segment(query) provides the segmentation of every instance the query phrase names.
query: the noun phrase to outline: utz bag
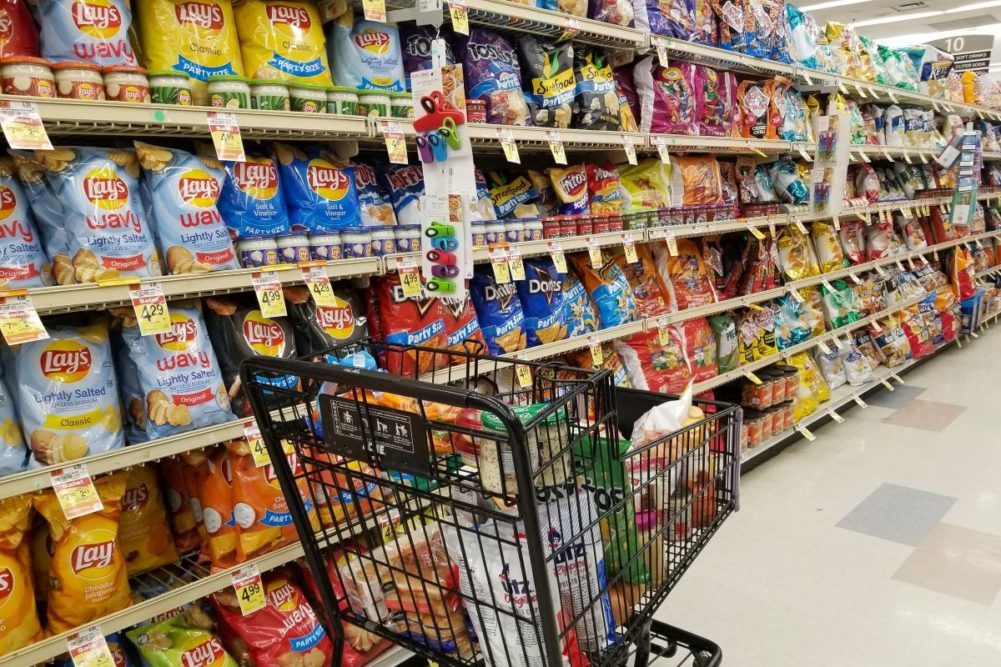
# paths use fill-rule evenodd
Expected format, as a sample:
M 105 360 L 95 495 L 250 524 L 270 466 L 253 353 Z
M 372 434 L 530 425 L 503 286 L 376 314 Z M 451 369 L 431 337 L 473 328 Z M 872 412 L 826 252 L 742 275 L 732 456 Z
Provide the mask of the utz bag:
M 335 85 L 351 87 L 361 90 L 381 90 L 389 92 L 401 92 L 405 90 L 402 53 L 399 32 L 395 25 L 362 19 L 355 19 L 353 11 L 350 7 L 330 24 L 328 44 L 329 56 Z
M 145 336 L 140 335 L 138 326 L 128 326 L 132 322 L 123 323 L 122 335 L 129 353 L 139 371 L 140 384 L 145 396 L 147 421 L 147 432 L 151 438 L 159 438 L 230 421 L 234 418 L 221 370 L 211 344 L 205 323 L 198 308 L 180 303 L 173 303 L 170 309 L 171 330 L 167 333 Z
M 326 353 L 329 357 L 336 354 L 338 358 L 343 358 L 357 351 L 356 346 L 344 347 L 335 353 L 329 350 L 336 346 L 346 346 L 369 336 L 365 309 L 356 291 L 346 284 L 334 283 L 331 287 L 333 298 L 333 306 L 317 306 L 306 287 L 287 287 L 284 291 L 290 321 L 295 331 L 296 346 L 300 355 L 314 355 Z
M 160 245 L 165 254 L 169 274 L 202 273 L 239 268 L 229 232 L 216 205 L 221 194 L 224 174 L 218 161 L 208 156 L 196 156 L 180 150 L 161 148 L 136 141 L 136 151 L 143 169 L 145 190 L 149 197 Z
M 524 326 L 524 315 L 516 286 L 513 282 L 504 284 L 497 283 L 490 266 L 480 264 L 474 268 L 474 274 L 469 284 L 470 295 L 490 354 L 499 356 L 524 349 L 526 345 L 526 334 Z
M 129 40 L 129 33 L 131 25 L 131 10 L 128 0 L 38 0 L 36 9 L 40 27 L 41 57 L 50 61 L 84 61 L 103 66 L 135 66 L 137 61 Z M 20 29 L 29 29 L 33 27 L 28 24 Z
M 424 291 L 416 298 L 405 298 L 398 274 L 394 273 L 374 278 L 369 300 L 376 302 L 379 320 L 378 329 L 386 342 L 407 345 L 441 348 L 446 346 L 447 339 L 445 315 L 440 299 L 428 296 Z M 419 354 L 419 366 L 416 352 L 410 351 L 398 352 L 390 350 L 381 365 L 392 373 L 407 376 L 430 371 L 437 355 Z
M 269 1 L 259 0 L 242 0 L 234 5 L 235 20 L 240 43 L 242 60 L 248 77 L 252 79 L 276 79 L 294 85 L 300 84 L 329 86 L 331 81 L 321 17 L 315 3 L 292 0 Z
M 20 174 L 29 176 L 36 188 L 39 177 L 46 181 L 45 191 L 36 191 L 39 196 L 46 195 L 56 198 L 42 214 L 43 226 L 56 231 L 56 238 L 64 241 L 76 282 L 92 282 L 123 277 L 144 277 L 160 275 L 159 257 L 139 194 L 139 165 L 134 151 L 125 149 L 81 148 L 74 147 L 35 152 L 32 158 L 26 153 L 18 153 Z M 60 278 L 58 265 L 55 274 Z
M 355 184 L 357 189 L 359 201 L 361 222 L 364 227 L 379 227 L 396 225 L 397 221 L 393 207 L 389 197 L 382 185 L 378 181 L 376 170 L 368 164 L 357 162 L 350 164 L 354 170 Z
M 223 162 L 226 176 L 217 204 L 217 208 L 230 232 L 231 236 L 238 239 L 283 236 L 291 234 L 291 226 L 276 160 L 272 157 L 248 155 L 244 162 Z
M 48 327 L 49 338 L 20 345 L 10 349 L 10 386 L 18 386 L 17 403 L 20 421 L 31 448 L 30 467 L 59 464 L 125 446 L 117 386 L 113 365 L 107 320 L 102 320 L 90 325 L 76 327 L 61 325 Z
M 386 165 L 378 171 L 381 182 L 389 193 L 396 219 L 400 225 L 421 225 L 421 199 L 424 194 L 424 181 L 422 167 L 407 165 Z
M 14 164 L 9 158 L 0 158 L 0 289 L 9 290 L 52 285 L 52 268 L 42 248 L 42 239 L 36 226 L 25 191 L 14 172 Z
M 360 226 L 359 203 L 353 168 L 341 165 L 334 156 L 322 149 L 310 148 L 304 151 L 287 144 L 275 143 L 274 148 L 291 223 L 295 230 L 318 234 Z
M 638 61 L 634 69 L 634 79 L 641 106 L 641 131 L 646 132 L 687 135 L 694 131 L 696 117 L 695 82 L 694 78 L 695 66 L 689 63 L 685 63 L 665 68 L 660 66 L 653 57 L 648 56 Z
M 467 39 L 459 43 L 468 98 L 483 100 L 486 105 L 488 122 L 492 124 L 511 125 L 533 125 L 522 88 L 521 72 L 516 51 L 506 38 L 488 29 L 472 27 Z
M 3 629 L 0 633 L 0 655 L 5 655 L 41 640 L 44 636 L 36 608 L 35 595 L 29 539 L 29 531 L 32 524 L 31 517 L 32 498 L 29 494 L 0 499 L 0 572 L 4 573 L 5 594 L 0 600 L 0 619 Z
M 601 328 L 608 328 L 631 322 L 635 319 L 637 312 L 636 303 L 629 282 L 616 262 L 603 252 L 604 260 L 601 267 L 596 269 L 591 266 L 590 259 L 587 254 L 570 255 L 570 259 L 575 270 L 580 277 L 594 305 L 601 323 Z
M 570 323 L 567 310 L 564 305 L 561 276 L 550 258 L 533 258 L 524 259 L 526 280 L 517 282 L 518 291 L 524 313 L 528 347 L 563 340 L 570 335 Z

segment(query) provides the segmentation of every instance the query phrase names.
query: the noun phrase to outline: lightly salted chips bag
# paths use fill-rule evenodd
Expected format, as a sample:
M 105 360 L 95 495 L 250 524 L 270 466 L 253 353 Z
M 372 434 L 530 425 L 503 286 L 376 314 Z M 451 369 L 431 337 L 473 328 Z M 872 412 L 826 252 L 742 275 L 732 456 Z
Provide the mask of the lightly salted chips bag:
M 50 62 L 83 61 L 104 67 L 115 66 L 135 66 L 137 61 L 130 42 L 129 35 L 132 14 L 128 0 L 38 0 L 35 9 L 40 27 L 39 37 L 42 57 Z M 33 29 L 30 24 L 19 28 L 26 31 Z
M 568 319 L 568 313 L 565 307 L 561 276 L 549 257 L 533 257 L 524 259 L 526 280 L 516 282 L 525 318 L 524 324 L 527 335 L 527 343 L 529 347 L 565 339 L 570 335 L 572 323 Z
M 49 338 L 22 344 L 8 349 L 12 360 L 4 364 L 8 373 L 8 386 L 16 386 L 20 420 L 31 449 L 30 467 L 58 464 L 123 447 L 124 440 L 117 384 L 113 365 L 107 320 L 99 320 L 92 324 L 83 326 L 53 325 L 48 326 Z
M 524 327 L 524 314 L 515 283 L 498 284 L 489 265 L 479 265 L 474 268 L 473 277 L 470 281 L 469 288 L 475 310 L 490 354 L 498 356 L 526 348 L 527 337 Z
M 402 52 L 398 27 L 394 25 L 355 17 L 351 7 L 331 23 L 327 46 L 335 85 L 349 87 L 361 90 L 380 90 L 388 92 L 403 92 L 405 83 Z
M 261 155 L 247 155 L 244 162 L 222 162 L 226 177 L 217 204 L 217 208 L 230 232 L 236 239 L 284 236 L 291 234 L 291 226 L 276 160 L 272 157 Z
M 166 510 L 155 465 L 147 463 L 129 469 L 119 521 L 119 537 L 120 547 L 124 555 L 128 575 L 132 576 L 179 561 L 179 557 L 170 528 L 167 523 Z
M 126 632 L 126 636 L 139 651 L 144 667 L 238 667 L 238 663 L 227 653 L 220 638 L 209 629 L 192 624 L 187 614 L 177 614 L 160 621 L 144 625 L 140 625 Z
M 288 144 L 275 143 L 274 148 L 291 223 L 294 230 L 318 234 L 360 226 L 359 201 L 353 168 L 345 166 L 326 150 L 311 146 L 303 150 Z
M 144 193 L 149 197 L 159 243 L 164 252 L 168 271 L 172 275 L 209 272 L 239 268 L 229 232 L 216 205 L 220 196 L 225 173 L 217 159 L 207 156 L 195 156 L 182 150 L 162 148 L 136 141 L 136 152 L 143 170 Z
M 47 630 L 56 634 L 81 626 L 131 605 L 132 599 L 123 553 L 118 540 L 120 514 L 128 473 L 122 471 L 96 479 L 94 484 L 103 506 L 100 511 L 71 519 L 66 517 L 54 491 L 48 491 L 34 498 L 34 506 L 50 528 L 52 557 L 49 567 L 49 583 L 47 602 Z
M 145 396 L 147 420 L 146 425 L 148 435 L 154 439 L 226 422 L 234 418 L 221 370 L 210 341 L 206 325 L 198 308 L 183 302 L 171 303 L 170 312 L 171 328 L 169 332 L 147 336 L 140 335 L 139 327 L 132 321 L 123 321 L 122 337 L 139 372 L 140 384 Z
M 41 640 L 44 635 L 36 610 L 35 596 L 29 538 L 32 498 L 29 494 L 0 499 L 0 572 L 4 573 L 2 590 L 4 594 L 0 599 L 0 654 L 5 655 Z
M 240 43 L 243 65 L 249 78 L 263 80 L 280 80 L 294 86 L 300 84 L 330 86 L 331 82 L 321 18 L 315 3 L 292 0 L 278 2 L 266 2 L 262 0 L 236 0 L 233 9 Z
M 19 180 L 38 229 L 42 234 L 40 238 L 45 254 L 51 262 L 52 282 L 61 285 L 76 283 L 76 273 L 70 259 L 68 238 L 64 222 L 66 215 L 63 211 L 61 202 L 53 193 L 52 185 L 45 176 L 46 171 L 43 165 L 34 159 L 34 153 L 26 152 L 9 151 L 13 160 L 14 170 Z
M 34 210 L 46 233 L 54 232 L 70 258 L 76 282 L 93 282 L 124 277 L 160 276 L 159 256 L 139 193 L 140 167 L 134 150 L 61 146 L 52 151 L 18 152 L 14 154 L 20 174 L 36 187 L 38 177 L 45 181 L 44 195 L 54 199 L 45 207 Z M 59 279 L 61 268 L 57 263 L 55 271 L 61 285 L 71 281 Z
M 7 290 L 47 286 L 53 283 L 52 268 L 42 248 L 42 239 L 36 226 L 26 193 L 15 173 L 14 164 L 10 158 L 4 157 L 0 159 L 0 289 Z

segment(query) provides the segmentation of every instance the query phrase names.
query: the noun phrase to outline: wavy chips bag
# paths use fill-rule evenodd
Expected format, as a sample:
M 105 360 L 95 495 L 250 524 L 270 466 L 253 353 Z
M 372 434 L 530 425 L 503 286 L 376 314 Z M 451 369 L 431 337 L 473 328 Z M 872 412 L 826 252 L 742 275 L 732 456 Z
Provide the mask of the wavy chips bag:
M 43 639 L 43 632 L 36 612 L 30 546 L 27 536 L 31 523 L 31 496 L 24 495 L 0 500 L 0 655 L 4 655 Z
M 321 18 L 315 4 L 311 2 L 248 0 L 239 0 L 233 5 L 242 58 L 248 77 L 252 79 L 275 79 L 294 84 L 332 85 Z
M 42 239 L 36 226 L 25 191 L 15 174 L 14 163 L 8 158 L 0 158 L 0 287 L 4 290 L 46 286 L 52 284 L 52 268 L 42 248 Z
M 96 479 L 95 485 L 103 505 L 103 510 L 70 520 L 66 518 L 54 492 L 48 491 L 34 498 L 35 507 L 49 525 L 52 543 L 52 559 L 49 569 L 49 584 L 47 606 L 47 630 L 55 634 L 89 623 L 98 618 L 130 606 L 132 601 L 123 552 L 118 541 L 121 502 L 125 492 L 128 474 L 124 471 Z
M 84 61 L 103 66 L 135 66 L 137 62 L 129 40 L 129 32 L 131 25 L 131 13 L 128 0 L 38 0 L 37 5 L 37 16 L 40 27 L 41 56 L 50 61 Z
M 165 507 L 155 467 L 150 463 L 129 469 L 126 488 L 122 501 L 122 510 L 119 522 L 119 537 L 121 549 L 125 556 L 127 572 L 131 576 L 178 561 L 179 557 L 170 528 L 167 523 Z

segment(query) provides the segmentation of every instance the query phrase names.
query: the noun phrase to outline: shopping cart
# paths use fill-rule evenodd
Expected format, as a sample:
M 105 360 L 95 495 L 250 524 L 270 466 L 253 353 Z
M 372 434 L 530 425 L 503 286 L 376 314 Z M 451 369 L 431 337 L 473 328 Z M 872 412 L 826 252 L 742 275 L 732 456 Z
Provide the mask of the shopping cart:
M 706 418 L 637 447 L 619 438 L 629 436 L 635 419 L 668 396 L 630 390 L 615 391 L 610 372 L 485 356 L 477 353 L 365 341 L 298 362 L 256 356 L 244 362 L 240 372 L 277 477 L 286 498 L 327 618 L 352 624 L 440 664 L 537 667 L 621 665 L 631 659 L 641 666 L 652 656 L 692 644 L 692 636 L 652 622 L 653 614 L 720 525 L 738 507 L 740 408 L 710 401 L 696 401 Z M 719 664 L 718 647 L 695 637 L 693 651 L 700 665 Z M 345 636 L 340 623 L 332 622 L 338 665 Z M 368 357 L 399 375 L 360 368 Z

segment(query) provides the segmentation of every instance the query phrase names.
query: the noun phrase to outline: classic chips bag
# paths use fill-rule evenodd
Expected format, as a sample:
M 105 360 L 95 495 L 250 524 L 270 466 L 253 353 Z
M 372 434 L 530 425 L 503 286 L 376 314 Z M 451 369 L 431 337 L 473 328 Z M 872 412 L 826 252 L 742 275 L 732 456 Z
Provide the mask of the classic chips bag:
M 41 56 L 50 61 L 82 61 L 94 63 L 103 67 L 120 65 L 135 66 L 137 62 L 129 40 L 129 32 L 131 25 L 131 10 L 128 0 L 38 0 L 36 9 L 40 31 Z M 32 26 L 21 26 L 19 30 L 30 30 Z
M 523 324 L 524 315 L 515 283 L 497 284 L 490 265 L 479 265 L 474 268 L 474 274 L 469 284 L 470 293 L 490 355 L 501 355 L 525 349 L 527 337 Z
M 184 615 L 176 615 L 155 623 L 139 626 L 126 632 L 126 636 L 138 649 L 144 665 L 151 667 L 238 667 L 238 663 L 226 652 L 220 639 L 209 630 L 189 625 Z
M 359 202 L 353 167 L 342 166 L 333 155 L 322 149 L 311 147 L 304 151 L 291 145 L 276 143 L 274 148 L 291 223 L 296 230 L 319 234 L 360 225 Z
M 0 575 L 0 629 L 0 655 L 5 655 L 42 639 L 44 635 L 36 611 L 31 557 L 28 533 L 31 523 L 31 510 L 32 498 L 29 494 L 0 499 Z
M 244 162 L 224 162 L 226 177 L 217 204 L 218 209 L 231 235 L 237 238 L 249 238 L 283 236 L 291 233 L 290 222 L 276 160 L 272 157 L 247 155 Z
M 314 3 L 294 0 L 238 0 L 233 8 L 241 50 L 242 60 L 248 77 L 252 79 L 276 79 L 295 84 L 331 85 L 321 17 Z
M 50 527 L 53 550 L 49 573 L 50 583 L 47 604 L 47 629 L 55 634 L 83 625 L 131 605 L 132 601 L 123 552 L 118 541 L 121 502 L 125 492 L 128 473 L 124 471 L 96 479 L 94 483 L 103 505 L 103 510 L 73 519 L 67 519 L 54 492 L 48 491 L 34 498 L 35 507 Z
M 364 90 L 383 90 L 389 92 L 405 91 L 405 84 L 399 31 L 395 25 L 355 17 L 351 7 L 331 23 L 329 39 L 327 43 L 334 84 Z
M 150 198 L 150 207 L 155 218 L 158 240 L 165 254 L 168 273 L 173 274 L 201 273 L 239 268 L 229 232 L 216 206 L 219 199 L 225 174 L 217 160 L 208 156 L 195 156 L 182 150 L 162 148 L 136 141 L 136 150 L 144 175 L 145 190 Z
M 603 329 L 631 322 L 636 318 L 637 312 L 636 303 L 629 283 L 619 266 L 610 256 L 602 251 L 605 260 L 599 270 L 591 267 L 590 258 L 587 253 L 571 255 L 569 258 L 582 281 L 594 304 Z
M 42 239 L 36 226 L 25 191 L 14 172 L 14 163 L 8 158 L 0 158 L 0 289 L 6 290 L 46 286 L 52 284 L 52 268 L 42 249 Z
M 166 517 L 166 512 L 155 468 L 152 463 L 133 467 L 129 471 L 119 521 L 119 534 L 120 546 L 125 558 L 127 573 L 131 576 L 179 561 L 179 556 Z

